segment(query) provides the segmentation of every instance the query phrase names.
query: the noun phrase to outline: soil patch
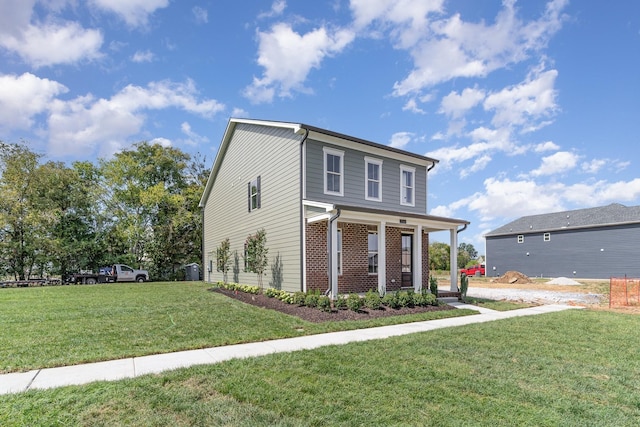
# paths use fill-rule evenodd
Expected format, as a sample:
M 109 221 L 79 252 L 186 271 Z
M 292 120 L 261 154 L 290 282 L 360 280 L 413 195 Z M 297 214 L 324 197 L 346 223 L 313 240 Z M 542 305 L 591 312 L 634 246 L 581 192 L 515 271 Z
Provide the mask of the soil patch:
M 492 282 L 510 284 L 516 284 L 514 283 L 523 284 L 532 283 L 528 276 L 524 275 L 524 274 L 517 271 L 507 271 L 504 275 L 492 280 Z
M 449 310 L 455 310 L 455 308 L 448 305 L 438 306 L 416 307 L 407 307 L 398 309 L 384 308 L 377 310 L 364 309 L 358 312 L 350 310 L 335 310 L 330 312 L 326 312 L 319 309 L 285 303 L 275 298 L 270 298 L 262 294 L 256 295 L 238 291 L 239 292 L 217 288 L 212 288 L 211 291 L 220 293 L 229 297 L 255 306 L 279 311 L 286 314 L 298 317 L 306 321 L 317 323 L 332 321 L 355 320 L 362 320 L 393 316 L 397 316 L 427 312 Z

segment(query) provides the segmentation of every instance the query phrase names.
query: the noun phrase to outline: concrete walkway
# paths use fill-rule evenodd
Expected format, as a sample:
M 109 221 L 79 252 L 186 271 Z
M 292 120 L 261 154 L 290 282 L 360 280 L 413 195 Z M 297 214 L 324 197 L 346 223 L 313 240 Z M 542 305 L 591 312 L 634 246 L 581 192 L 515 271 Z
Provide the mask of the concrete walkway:
M 444 328 L 453 327 L 517 317 L 556 312 L 580 307 L 554 304 L 501 312 L 458 302 L 449 302 L 452 306 L 477 310 L 479 314 L 466 316 L 402 324 L 305 336 L 261 342 L 234 345 L 153 355 L 85 364 L 34 370 L 25 372 L 0 375 L 0 394 L 17 393 L 33 389 L 46 389 L 72 385 L 80 385 L 98 381 L 112 381 L 197 365 L 212 364 L 229 360 L 260 356 L 280 352 L 290 352 L 306 349 L 313 349 L 330 345 L 339 345 L 353 342 L 373 340 Z

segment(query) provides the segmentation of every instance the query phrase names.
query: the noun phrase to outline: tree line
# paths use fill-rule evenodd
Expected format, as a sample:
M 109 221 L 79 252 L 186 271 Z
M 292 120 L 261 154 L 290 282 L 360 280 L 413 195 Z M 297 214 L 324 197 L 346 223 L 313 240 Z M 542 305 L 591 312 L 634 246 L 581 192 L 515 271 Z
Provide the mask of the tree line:
M 439 270 L 443 271 L 450 270 L 450 245 L 440 242 L 435 242 L 429 245 L 429 261 L 431 270 Z M 458 247 L 457 258 L 457 262 L 458 268 L 465 268 L 479 263 L 478 260 L 478 253 L 472 244 L 466 243 L 460 243 Z
M 201 155 L 192 156 L 178 149 L 142 142 L 107 159 L 100 159 L 96 162 L 78 161 L 69 165 L 59 162 L 49 161 L 23 144 L 9 144 L 0 142 L 0 276 L 21 280 L 37 277 L 62 277 L 82 269 L 96 269 L 116 262 L 148 269 L 153 280 L 171 280 L 181 278 L 184 264 L 201 262 L 202 222 L 201 211 L 198 206 L 209 172 Z

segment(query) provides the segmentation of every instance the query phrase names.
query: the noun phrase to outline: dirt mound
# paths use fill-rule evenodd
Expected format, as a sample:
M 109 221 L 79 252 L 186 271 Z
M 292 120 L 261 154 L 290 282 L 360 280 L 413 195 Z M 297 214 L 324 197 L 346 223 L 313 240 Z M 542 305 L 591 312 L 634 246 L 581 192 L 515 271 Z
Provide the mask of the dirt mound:
M 521 284 L 532 283 L 529 277 L 517 271 L 508 271 L 501 276 L 497 278 L 491 281 L 497 283 L 512 284 L 516 283 Z

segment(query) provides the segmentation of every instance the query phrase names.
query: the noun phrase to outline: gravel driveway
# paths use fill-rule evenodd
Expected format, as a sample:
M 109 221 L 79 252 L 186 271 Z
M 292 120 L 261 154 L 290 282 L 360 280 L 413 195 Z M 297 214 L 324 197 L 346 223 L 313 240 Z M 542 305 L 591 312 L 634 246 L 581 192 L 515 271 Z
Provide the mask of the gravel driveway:
M 467 296 L 499 300 L 506 300 L 528 302 L 542 304 L 559 303 L 564 304 L 573 303 L 579 305 L 584 305 L 599 304 L 604 296 L 600 294 L 571 292 L 560 292 L 541 290 L 508 289 L 500 288 L 488 288 L 468 287 Z

